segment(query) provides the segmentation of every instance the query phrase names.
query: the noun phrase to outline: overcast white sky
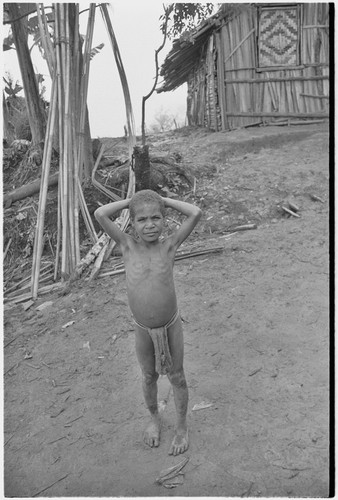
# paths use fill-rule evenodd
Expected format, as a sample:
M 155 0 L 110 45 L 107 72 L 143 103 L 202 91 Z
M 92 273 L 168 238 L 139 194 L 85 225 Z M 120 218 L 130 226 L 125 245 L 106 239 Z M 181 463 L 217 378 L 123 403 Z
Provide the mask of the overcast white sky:
M 162 2 L 158 0 L 111 0 L 111 19 L 120 51 L 129 86 L 135 119 L 136 131 L 139 135 L 141 128 L 141 113 L 142 97 L 148 94 L 153 85 L 155 73 L 154 51 L 162 44 L 163 36 L 159 28 L 159 18 L 163 11 Z M 106 44 L 101 52 L 94 57 L 91 63 L 88 96 L 88 104 L 92 137 L 119 136 L 124 135 L 124 126 L 126 122 L 126 117 L 123 93 L 110 42 L 107 35 L 105 26 L 99 9 L 97 9 L 93 43 L 94 47 L 102 43 Z M 158 94 L 154 93 L 148 100 L 146 106 L 146 122 L 149 127 L 155 120 L 155 115 L 162 111 L 175 116 L 178 123 L 184 126 L 186 109 L 186 84 L 175 91 Z M 14 51 L 4 52 L 4 72 L 9 71 L 21 84 L 21 79 L 16 58 Z M 47 80 L 48 71 L 39 54 L 36 50 L 32 57 L 36 70 L 46 75 Z M 160 64 L 164 61 L 165 55 L 171 50 L 171 41 L 167 40 L 165 47 L 159 54 Z M 87 12 L 81 15 L 84 21 L 81 25 L 81 32 L 85 35 Z M 81 2 L 81 11 L 87 7 L 89 2 Z

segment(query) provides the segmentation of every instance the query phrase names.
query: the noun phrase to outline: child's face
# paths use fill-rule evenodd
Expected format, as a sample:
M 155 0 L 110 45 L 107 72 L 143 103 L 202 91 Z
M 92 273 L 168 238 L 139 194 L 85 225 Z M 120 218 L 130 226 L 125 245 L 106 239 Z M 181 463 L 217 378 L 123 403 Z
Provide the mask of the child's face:
M 157 241 L 163 230 L 164 223 L 164 219 L 161 213 L 159 204 L 155 202 L 144 202 L 137 205 L 135 212 L 135 217 L 132 223 L 133 228 L 142 240 L 149 243 Z

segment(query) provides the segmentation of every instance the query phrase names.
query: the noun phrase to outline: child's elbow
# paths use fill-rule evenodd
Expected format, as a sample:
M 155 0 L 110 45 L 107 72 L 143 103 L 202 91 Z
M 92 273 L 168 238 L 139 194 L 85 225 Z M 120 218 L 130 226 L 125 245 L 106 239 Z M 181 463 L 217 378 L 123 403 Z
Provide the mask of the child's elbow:
M 102 216 L 102 207 L 100 207 L 98 208 L 94 211 L 94 216 L 98 222 Z
M 195 216 L 198 221 L 201 218 L 202 214 L 202 210 L 197 206 L 195 206 Z

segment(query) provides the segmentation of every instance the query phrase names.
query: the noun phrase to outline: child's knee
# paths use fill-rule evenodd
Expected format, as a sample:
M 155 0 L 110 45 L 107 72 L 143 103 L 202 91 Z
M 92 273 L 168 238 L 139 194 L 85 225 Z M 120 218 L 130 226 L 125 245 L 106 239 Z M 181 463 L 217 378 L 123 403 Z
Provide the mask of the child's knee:
M 187 387 L 184 371 L 183 369 L 182 369 L 169 374 L 168 375 L 168 376 L 170 383 L 174 386 L 178 388 L 186 389 Z
M 143 382 L 147 385 L 151 385 L 157 382 L 159 375 L 158 373 L 154 371 L 155 372 L 144 372 L 142 373 L 143 377 Z

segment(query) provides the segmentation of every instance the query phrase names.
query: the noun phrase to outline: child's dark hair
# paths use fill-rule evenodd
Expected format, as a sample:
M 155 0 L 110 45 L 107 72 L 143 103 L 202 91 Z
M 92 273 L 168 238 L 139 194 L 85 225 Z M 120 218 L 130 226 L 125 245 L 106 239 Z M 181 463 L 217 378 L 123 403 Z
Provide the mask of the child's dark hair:
M 157 203 L 159 206 L 161 214 L 165 217 L 165 205 L 164 201 L 160 195 L 154 191 L 149 189 L 145 189 L 137 192 L 133 195 L 130 201 L 129 206 L 129 211 L 131 220 L 134 220 L 136 212 L 136 205 L 143 203 Z

